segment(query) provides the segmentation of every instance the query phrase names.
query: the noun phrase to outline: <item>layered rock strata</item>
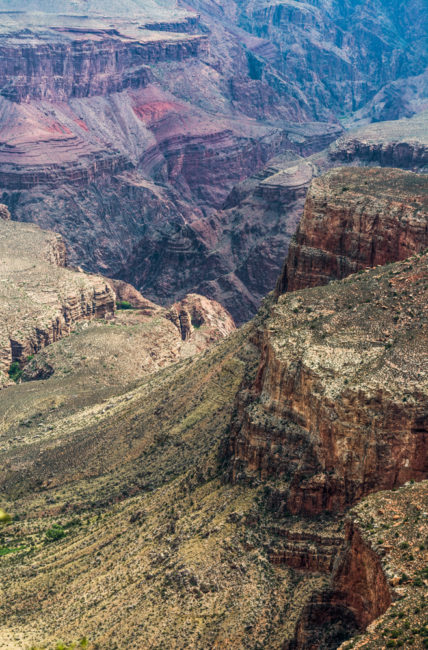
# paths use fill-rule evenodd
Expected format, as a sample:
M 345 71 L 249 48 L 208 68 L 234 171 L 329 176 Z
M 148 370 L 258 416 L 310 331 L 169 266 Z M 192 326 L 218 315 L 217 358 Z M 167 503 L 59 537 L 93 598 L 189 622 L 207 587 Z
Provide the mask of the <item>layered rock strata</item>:
M 428 184 L 425 176 L 392 169 L 368 169 L 338 168 L 313 181 L 307 196 L 303 217 L 296 234 L 290 245 L 288 256 L 283 273 L 278 282 L 277 292 L 292 291 L 327 283 L 336 278 L 340 279 L 363 268 L 372 267 L 404 259 L 428 247 Z
M 421 483 L 409 484 L 395 491 L 386 491 L 371 495 L 350 511 L 346 518 L 345 540 L 336 557 L 328 588 L 313 595 L 302 611 L 290 649 L 303 650 L 308 647 L 338 647 L 324 644 L 328 633 L 325 623 L 329 621 L 331 628 L 338 625 L 340 615 L 348 624 L 349 633 L 354 626 L 359 636 L 340 645 L 341 650 L 395 647 L 396 640 L 405 647 L 424 648 L 424 622 L 426 618 L 426 606 L 423 595 L 426 584 L 426 572 L 427 550 L 422 540 L 428 531 L 424 515 L 427 504 L 427 481 Z
M 427 419 L 428 379 L 427 338 L 427 300 L 428 258 L 426 253 L 405 261 L 352 276 L 346 281 L 331 283 L 327 286 L 286 294 L 280 298 L 256 340 L 261 352 L 261 360 L 256 380 L 242 389 L 238 396 L 229 449 L 232 480 L 237 481 L 273 481 L 275 497 L 273 503 L 278 512 L 312 515 L 328 512 L 341 512 L 369 493 L 398 486 L 411 479 L 421 480 L 427 477 L 428 424 Z
M 0 185 L 2 200 L 8 205 L 13 220 L 36 222 L 39 226 L 63 234 L 73 265 L 128 281 L 153 300 L 168 305 L 190 293 L 201 293 L 204 283 L 215 282 L 207 297 L 221 299 L 229 309 L 233 306 L 226 296 L 234 294 L 234 304 L 244 292 L 247 300 L 253 290 L 240 280 L 227 281 L 229 261 L 214 251 L 230 231 L 230 224 L 216 216 L 234 185 L 261 168 L 273 156 L 287 149 L 306 155 L 326 146 L 342 132 L 337 124 L 313 124 L 279 89 L 270 91 L 269 103 L 264 99 L 265 83 L 249 78 L 246 41 L 224 29 L 209 32 L 194 13 L 175 9 L 173 3 L 138 7 L 125 3 L 119 8 L 105 7 L 85 5 L 86 17 L 80 16 L 66 2 L 43 8 L 46 13 L 5 13 L 0 31 L 0 58 L 4 60 L 0 85 Z M 269 289 L 274 280 L 269 272 Z M 5 1 L 4 10 L 13 8 Z
M 2 64 L 0 79 L 0 94 L 7 99 L 18 103 L 33 100 L 66 101 L 71 98 L 81 98 L 120 92 L 130 88 L 136 89 L 146 87 L 152 79 L 149 66 L 166 60 L 182 60 L 200 55 L 201 48 L 206 46 L 205 36 L 183 37 L 167 40 L 156 39 L 143 41 L 92 31 L 81 35 L 65 29 L 61 33 L 72 37 L 68 43 L 58 42 L 54 44 L 41 42 L 23 43 L 19 48 L 6 45 L 0 48 L 0 57 Z M 18 77 L 16 73 L 16 59 L 19 51 L 21 69 Z
M 348 118 L 359 111 L 377 121 L 411 116 L 426 100 L 426 86 L 416 81 L 406 87 L 407 78 L 414 79 L 423 74 L 426 66 L 426 53 L 424 49 L 424 18 L 422 5 L 415 0 L 399 7 L 383 1 L 375 8 L 359 0 L 344 4 L 325 0 L 314 2 L 295 2 L 291 0 L 253 2 L 224 0 L 214 4 L 207 0 L 192 0 L 192 5 L 199 11 L 214 14 L 222 24 L 233 24 L 255 37 L 249 45 L 249 65 L 253 79 L 262 79 L 271 87 L 280 87 L 316 118 L 321 119 L 338 114 Z
M 66 255 L 64 243 L 60 236 L 40 230 L 37 226 L 0 220 L 0 227 L 0 299 L 1 303 L 0 342 L 0 371 L 1 383 L 8 383 L 7 374 L 13 361 L 22 366 L 31 355 L 68 334 L 77 321 L 113 316 L 115 308 L 115 294 L 105 279 L 65 268 Z
M 87 349 L 80 350 L 73 362 L 75 372 L 81 371 L 81 354 L 85 361 L 91 349 L 94 358 L 84 362 L 85 368 L 94 365 L 94 374 L 98 367 L 100 355 L 114 358 L 120 380 L 137 377 L 194 354 L 231 333 L 235 328 L 232 318 L 221 305 L 202 296 L 190 295 L 170 309 L 163 308 L 147 300 L 133 287 L 122 281 L 89 274 L 66 266 L 67 259 L 65 246 L 61 237 L 54 233 L 40 230 L 37 226 L 0 220 L 0 297 L 1 307 L 0 330 L 0 387 L 9 384 L 8 374 L 12 364 L 16 362 L 15 373 L 20 367 L 23 380 L 46 379 L 54 373 L 61 373 L 61 367 L 69 363 L 67 353 L 63 349 L 64 357 L 56 350 L 36 355 L 44 348 L 67 336 L 85 321 L 95 321 L 93 328 L 86 322 L 80 334 L 85 334 Z M 119 353 L 126 361 L 126 354 L 133 355 L 124 366 L 117 359 Z M 107 319 L 113 328 L 110 333 L 105 331 Z M 139 351 L 132 349 L 137 344 Z M 115 372 L 111 372 L 116 383 Z
M 341 163 L 359 160 L 363 163 L 394 167 L 405 169 L 418 170 L 424 169 L 428 164 L 428 139 L 427 132 L 428 112 L 424 111 L 411 119 L 404 119 L 371 124 L 341 136 L 329 149 L 329 155 L 333 161 Z

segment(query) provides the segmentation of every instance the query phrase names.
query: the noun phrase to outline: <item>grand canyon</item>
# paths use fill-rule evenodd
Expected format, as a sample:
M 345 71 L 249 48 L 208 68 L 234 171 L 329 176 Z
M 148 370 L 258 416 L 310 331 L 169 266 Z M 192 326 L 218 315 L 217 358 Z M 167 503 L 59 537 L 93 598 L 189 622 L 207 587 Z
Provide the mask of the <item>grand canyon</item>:
M 428 99 L 426 8 L 421 0 L 217 0 L 58 0 L 0 0 L 0 650 L 182 650 L 317 650 L 427 647 L 428 471 Z

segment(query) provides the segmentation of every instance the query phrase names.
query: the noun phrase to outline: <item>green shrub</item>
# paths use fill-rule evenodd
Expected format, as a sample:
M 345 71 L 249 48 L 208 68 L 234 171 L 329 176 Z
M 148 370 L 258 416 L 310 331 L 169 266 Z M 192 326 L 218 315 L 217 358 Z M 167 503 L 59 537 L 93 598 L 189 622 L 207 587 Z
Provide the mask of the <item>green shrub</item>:
M 22 371 L 18 362 L 14 361 L 11 365 L 8 372 L 9 376 L 14 382 L 18 382 L 22 375 Z
M 59 524 L 54 524 L 50 529 L 46 531 L 46 539 L 48 542 L 52 542 L 57 541 L 65 537 L 66 533 L 62 526 L 58 525 Z
M 125 300 L 120 300 L 122 301 L 117 301 L 116 306 L 118 310 L 129 310 L 133 309 L 133 306 L 129 302 Z
M 66 523 L 64 527 L 66 529 L 68 529 L 82 526 L 82 521 L 79 517 L 75 517 L 75 518 Z
M 7 524 L 11 522 L 12 520 L 12 516 L 2 509 L 0 507 L 0 525 L 3 524 Z
M 0 557 L 5 556 L 10 554 L 15 553 L 21 550 L 20 548 L 13 548 L 5 547 L 0 546 Z

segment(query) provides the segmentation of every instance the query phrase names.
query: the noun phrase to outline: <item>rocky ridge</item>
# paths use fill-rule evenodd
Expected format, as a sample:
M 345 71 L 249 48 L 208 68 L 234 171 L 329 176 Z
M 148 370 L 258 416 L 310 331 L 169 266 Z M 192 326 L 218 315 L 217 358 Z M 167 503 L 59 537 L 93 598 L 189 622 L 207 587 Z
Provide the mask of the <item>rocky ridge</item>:
M 408 119 L 404 119 L 371 124 L 345 134 L 330 146 L 329 154 L 332 160 L 340 163 L 360 160 L 365 163 L 421 171 L 425 170 L 428 163 L 427 121 L 428 115 L 426 111 Z
M 148 301 L 133 287 L 124 282 L 87 274 L 66 266 L 66 249 L 62 238 L 57 234 L 40 230 L 37 226 L 0 220 L 0 247 L 1 259 L 0 270 L 2 314 L 1 321 L 1 369 L 2 385 L 14 384 L 8 376 L 11 367 L 25 380 L 46 379 L 59 370 L 60 365 L 53 349 L 34 357 L 37 353 L 75 331 L 78 324 L 87 321 L 80 333 L 87 340 L 86 360 L 90 346 L 97 360 L 103 344 L 103 331 L 108 324 L 117 325 L 116 338 L 112 335 L 110 354 L 113 355 L 113 348 L 122 346 L 122 354 L 129 346 L 126 340 L 134 334 L 134 347 L 137 343 L 142 349 L 133 356 L 132 371 L 120 367 L 120 375 L 135 377 L 202 350 L 236 328 L 229 314 L 217 303 L 201 296 L 191 295 L 168 310 Z M 170 322 L 172 312 L 179 314 L 181 319 L 187 318 L 186 326 Z M 163 341 L 161 348 L 148 359 L 150 348 L 156 345 L 156 338 Z M 116 314 L 116 304 L 126 310 L 133 308 L 137 312 Z M 90 328 L 88 321 L 97 321 Z
M 261 352 L 260 367 L 255 381 L 243 387 L 236 401 L 237 416 L 233 424 L 229 450 L 232 480 L 278 481 L 273 488 L 272 505 L 279 511 L 310 515 L 343 511 L 370 492 L 397 487 L 410 479 L 423 480 L 428 472 L 426 446 L 427 440 L 426 401 L 427 378 L 426 339 L 426 303 L 427 257 L 426 252 L 403 262 L 351 276 L 346 282 L 337 282 L 308 291 L 296 291 L 280 297 L 263 329 L 255 340 Z
M 37 226 L 2 220 L 0 224 L 1 326 L 1 364 L 0 368 L 2 384 L 8 383 L 7 374 L 12 363 L 23 365 L 28 358 L 44 347 L 69 334 L 74 324 L 81 320 L 113 316 L 115 308 L 115 294 L 104 279 L 99 276 L 91 276 L 65 268 L 66 254 L 64 242 L 59 235 L 42 231 Z

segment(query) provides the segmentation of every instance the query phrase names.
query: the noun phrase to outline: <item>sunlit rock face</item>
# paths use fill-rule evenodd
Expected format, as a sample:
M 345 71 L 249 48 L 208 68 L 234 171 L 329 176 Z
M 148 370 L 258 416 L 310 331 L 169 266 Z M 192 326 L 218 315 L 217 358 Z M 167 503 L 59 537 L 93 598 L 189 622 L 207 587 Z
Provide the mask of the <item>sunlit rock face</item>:
M 256 379 L 245 383 L 238 395 L 229 444 L 230 474 L 234 482 L 267 483 L 271 485 L 271 507 L 275 512 L 309 515 L 342 512 L 369 493 L 402 485 L 410 479 L 421 480 L 427 477 L 427 436 L 426 327 L 427 253 L 407 260 L 351 276 L 344 281 L 282 295 L 263 327 L 254 339 L 260 350 L 260 364 Z
M 277 287 L 276 303 L 269 317 L 253 338 L 261 353 L 257 378 L 246 383 L 238 395 L 229 446 L 231 474 L 234 481 L 276 481 L 272 501 L 274 509 L 295 514 L 316 514 L 342 511 L 372 491 L 393 488 L 411 479 L 422 480 L 427 475 L 426 362 L 426 298 L 428 221 L 426 176 L 394 169 L 338 168 L 313 181 L 307 196 L 304 215 Z

